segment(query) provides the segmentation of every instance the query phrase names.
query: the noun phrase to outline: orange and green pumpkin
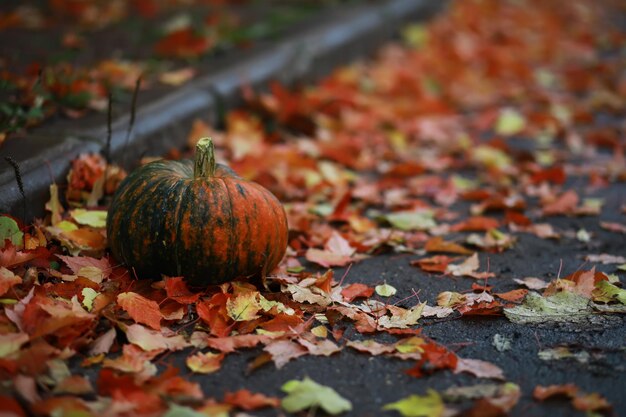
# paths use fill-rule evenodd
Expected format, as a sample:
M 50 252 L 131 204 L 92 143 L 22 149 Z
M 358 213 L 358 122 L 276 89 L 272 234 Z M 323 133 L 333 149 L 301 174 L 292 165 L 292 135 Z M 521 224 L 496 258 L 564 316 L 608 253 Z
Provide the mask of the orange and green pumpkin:
M 192 286 L 204 286 L 271 271 L 281 260 L 287 247 L 288 229 L 286 216 L 283 207 L 273 194 L 258 184 L 240 178 L 228 167 L 215 163 L 213 143 L 208 137 L 197 142 L 195 161 L 156 161 L 143 166 L 132 173 L 121 183 L 110 206 L 107 219 L 107 231 L 110 248 L 115 258 L 136 270 L 139 276 L 157 277 L 163 274 L 170 276 L 184 276 Z

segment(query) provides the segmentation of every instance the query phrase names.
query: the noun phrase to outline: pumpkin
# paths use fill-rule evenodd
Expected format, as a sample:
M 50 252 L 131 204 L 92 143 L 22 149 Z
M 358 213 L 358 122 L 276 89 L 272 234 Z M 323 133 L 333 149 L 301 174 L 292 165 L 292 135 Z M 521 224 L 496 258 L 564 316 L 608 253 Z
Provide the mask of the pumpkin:
M 189 284 L 197 287 L 229 281 L 235 278 L 267 273 L 277 266 L 286 251 L 288 234 L 286 214 L 281 204 L 273 194 L 258 184 L 239 178 L 229 167 L 215 163 L 214 148 L 211 138 L 203 138 L 197 143 L 195 160 L 177 161 L 162 160 L 149 163 L 131 173 L 120 185 L 113 198 L 107 217 L 107 233 L 111 251 L 116 259 L 135 269 L 140 276 L 184 276 Z

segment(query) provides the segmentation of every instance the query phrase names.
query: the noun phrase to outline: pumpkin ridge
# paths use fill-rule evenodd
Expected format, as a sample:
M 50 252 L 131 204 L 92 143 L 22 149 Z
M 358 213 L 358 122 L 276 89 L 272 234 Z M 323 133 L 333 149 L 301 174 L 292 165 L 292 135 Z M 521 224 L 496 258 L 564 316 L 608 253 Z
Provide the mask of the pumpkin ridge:
M 182 265 L 181 265 L 179 253 L 181 241 L 180 239 L 173 239 L 174 247 L 174 261 L 176 266 L 177 276 L 182 276 Z M 176 222 L 176 226 L 175 228 L 177 235 L 181 235 L 181 223 L 180 212 L 183 198 L 178 198 L 176 207 L 174 213 L 173 218 Z M 183 196 L 188 194 L 190 186 L 187 181 L 182 181 L 176 185 L 182 185 L 183 189 Z M 174 193 L 174 195 L 181 195 L 178 193 Z
M 229 220 L 230 222 L 229 226 L 230 226 L 231 233 L 229 233 L 229 240 L 227 256 L 228 261 L 227 262 L 229 274 L 234 275 L 238 272 L 239 268 L 238 263 L 234 256 L 237 251 L 237 236 L 234 236 L 233 230 L 235 232 L 237 222 L 235 216 L 234 208 L 233 203 L 233 199 L 229 188 L 227 183 L 223 177 L 220 178 L 223 184 L 227 194 L 230 212 Z

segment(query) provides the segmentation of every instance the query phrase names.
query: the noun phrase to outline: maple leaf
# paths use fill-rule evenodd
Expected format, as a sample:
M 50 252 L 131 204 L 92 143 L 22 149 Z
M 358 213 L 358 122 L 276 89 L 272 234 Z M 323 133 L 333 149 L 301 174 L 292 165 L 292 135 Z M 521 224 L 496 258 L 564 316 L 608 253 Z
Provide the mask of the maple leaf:
M 438 252 L 459 254 L 464 255 L 469 255 L 473 252 L 462 246 L 455 243 L 451 242 L 444 241 L 442 237 L 437 236 L 432 238 L 428 240 L 424 248 L 428 252 Z
M 447 265 L 446 272 L 451 274 L 455 276 L 469 276 L 478 279 L 485 279 L 496 276 L 494 273 L 486 272 L 476 272 L 479 267 L 479 260 L 478 255 L 479 254 L 475 253 L 460 264 L 451 264 Z
M 213 373 L 219 370 L 222 362 L 225 356 L 223 353 L 219 354 L 213 353 L 212 352 L 202 353 L 199 352 L 186 358 L 186 362 L 187 366 L 194 372 L 197 373 L 206 374 Z
M 114 328 L 112 328 L 98 336 L 91 344 L 89 354 L 93 356 L 105 353 L 108 353 L 115 340 L 116 336 L 116 332 Z
M 165 288 L 167 297 L 181 304 L 192 304 L 198 301 L 199 297 L 202 295 L 200 292 L 194 293 L 190 291 L 185 282 L 183 277 L 165 277 Z
M 435 272 L 442 273 L 446 272 L 448 265 L 455 259 L 444 255 L 439 255 L 427 258 L 423 258 L 415 261 L 412 261 L 409 263 L 413 266 L 418 266 L 423 270 L 429 272 Z
M 410 326 L 415 325 L 421 316 L 425 305 L 425 302 L 410 309 L 406 309 L 399 307 L 390 305 L 386 307 L 391 314 L 391 316 L 385 315 L 378 319 L 378 326 L 382 328 L 407 328 Z
M 304 336 L 297 339 L 300 344 L 306 348 L 310 354 L 318 356 L 330 356 L 341 351 L 343 349 L 328 339 L 318 340 L 307 340 Z
M 258 299 L 260 294 L 256 291 L 248 291 L 233 296 L 228 299 L 226 303 L 226 307 L 228 315 L 230 318 L 236 321 L 248 321 L 253 320 L 259 317 L 257 313 L 262 309 Z
M 332 298 L 321 290 L 316 287 L 308 288 L 293 284 L 288 284 L 286 287 L 286 291 L 290 293 L 295 301 L 300 302 L 307 302 L 311 304 L 317 304 L 323 307 L 327 306 L 333 302 Z
M 133 344 L 125 344 L 122 349 L 122 355 L 114 359 L 105 358 L 102 363 L 103 368 L 108 368 L 127 373 L 132 373 L 141 378 L 147 378 L 156 375 L 157 369 L 155 365 L 150 362 L 159 352 L 159 350 L 146 351 L 139 347 Z
M 372 296 L 374 292 L 374 288 L 372 288 L 364 284 L 360 283 L 353 283 L 346 287 L 342 288 L 341 293 L 343 297 L 346 302 L 350 302 L 357 298 L 368 298 Z
M 280 399 L 275 397 L 270 397 L 260 393 L 253 393 L 245 389 L 241 389 L 235 392 L 227 392 L 224 396 L 224 402 L 238 408 L 249 411 L 269 407 L 276 407 L 280 406 Z
M 492 363 L 480 360 L 459 358 L 455 369 L 454 370 L 455 373 L 468 372 L 479 378 L 490 378 L 504 380 L 504 375 L 502 369 Z
M 157 350 L 179 350 L 189 346 L 189 344 L 182 335 L 176 335 L 166 336 L 163 332 L 152 330 L 138 324 L 133 324 L 125 328 L 125 333 L 129 342 L 138 346 L 146 351 Z
M 110 276 L 112 268 L 107 258 L 98 259 L 86 256 L 73 256 L 55 255 L 60 259 L 67 264 L 75 275 L 84 277 L 98 284 Z
M 387 404 L 381 409 L 386 410 L 396 410 L 404 417 L 442 417 L 444 414 L 446 409 L 442 399 L 438 392 L 428 388 L 426 396 L 411 395 L 396 402 Z
M 290 380 L 283 385 L 281 389 L 288 394 L 281 402 L 282 409 L 290 413 L 295 413 L 306 409 L 315 408 L 322 408 L 327 414 L 335 415 L 352 410 L 352 406 L 350 402 L 342 397 L 332 388 L 319 384 L 306 376 L 302 381 L 294 380 Z
M 549 285 L 549 283 L 540 279 L 541 278 L 531 277 L 525 277 L 527 278 L 519 279 L 514 279 L 515 282 L 521 285 L 523 285 L 532 290 L 538 290 L 547 288 Z
M 344 306 L 333 306 L 328 310 L 329 312 L 336 311 L 345 316 L 356 322 L 355 323 L 356 330 L 362 333 L 371 333 L 377 331 L 377 324 L 374 318 L 368 314 L 364 312 L 360 311 L 356 309 Z
M 239 348 L 251 348 L 261 343 L 265 343 L 272 339 L 270 336 L 266 335 L 244 334 L 246 335 L 236 335 L 228 337 L 212 338 L 207 338 L 205 342 L 207 346 L 225 353 L 233 352 Z
M 9 333 L 5 334 L 0 334 L 0 358 L 4 358 L 9 356 L 19 351 L 22 345 L 29 341 L 29 336 L 24 333 Z
M 570 214 L 575 210 L 579 200 L 578 194 L 573 190 L 569 190 L 564 193 L 552 201 L 548 202 L 543 205 L 543 215 L 547 216 L 563 214 Z
M 154 301 L 146 298 L 134 292 L 124 292 L 117 295 L 117 302 L 119 306 L 127 312 L 132 319 L 138 323 L 145 324 L 158 331 L 161 328 L 160 323 L 162 316 L 158 304 Z
M 269 353 L 276 366 L 277 370 L 281 368 L 291 360 L 306 354 L 308 350 L 296 343 L 288 340 L 277 340 L 265 346 L 264 350 Z
M 390 213 L 385 216 L 386 220 L 394 227 L 404 231 L 427 230 L 437 225 L 434 219 L 434 212 L 431 210 L 421 210 L 417 211 L 407 211 Z
M 353 340 L 347 342 L 346 345 L 360 352 L 368 353 L 372 355 L 376 355 L 387 354 L 396 352 L 396 347 L 391 344 L 386 344 L 380 343 L 374 340 L 368 339 L 369 340 L 351 341 Z
M 413 368 L 406 371 L 406 374 L 419 378 L 429 373 L 442 369 L 456 369 L 458 360 L 456 355 L 445 347 L 432 341 L 419 345 L 422 351 L 422 357 Z
M 326 242 L 323 250 L 312 248 L 308 249 L 305 255 L 305 257 L 308 261 L 316 263 L 325 267 L 338 266 L 344 266 L 354 261 L 353 260 L 352 256 L 356 250 L 352 247 L 351 247 L 348 241 L 335 231 L 333 231 L 332 235 Z
M 18 284 L 22 283 L 22 278 L 4 267 L 0 267 L 0 296 L 4 296 L 12 287 Z

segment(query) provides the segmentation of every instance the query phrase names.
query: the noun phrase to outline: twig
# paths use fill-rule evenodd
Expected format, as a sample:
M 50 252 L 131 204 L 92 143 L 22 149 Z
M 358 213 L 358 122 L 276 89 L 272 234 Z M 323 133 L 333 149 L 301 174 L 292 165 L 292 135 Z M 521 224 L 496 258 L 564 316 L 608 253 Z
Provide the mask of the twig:
M 22 218 L 24 227 L 26 225 L 26 214 L 27 200 L 25 195 L 23 182 L 20 167 L 18 163 L 15 159 L 10 156 L 3 158 L 11 165 L 14 170 L 14 173 L 18 187 L 20 193 L 22 197 L 23 209 Z

